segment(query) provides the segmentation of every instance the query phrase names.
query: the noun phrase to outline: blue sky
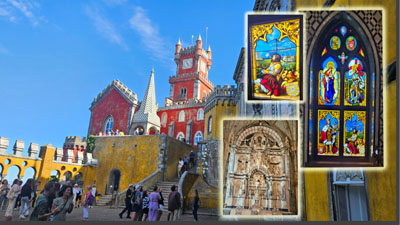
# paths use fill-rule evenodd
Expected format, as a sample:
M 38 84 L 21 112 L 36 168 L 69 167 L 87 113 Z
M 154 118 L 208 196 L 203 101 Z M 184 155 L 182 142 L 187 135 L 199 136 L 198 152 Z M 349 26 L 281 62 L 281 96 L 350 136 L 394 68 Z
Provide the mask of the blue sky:
M 206 27 L 208 27 L 207 43 L 211 45 L 213 56 L 213 64 L 208 77 L 215 85 L 234 84 L 232 77 L 241 48 L 244 44 L 244 14 L 253 9 L 254 1 L 165 1 L 117 0 L 61 1 L 5 0 L 0 2 L 0 106 L 0 136 L 10 138 L 10 146 L 7 152 L 11 152 L 16 139 L 25 141 L 25 155 L 31 141 L 42 145 L 49 143 L 61 148 L 66 136 L 86 136 L 90 115 L 89 107 L 94 97 L 104 89 L 114 79 L 118 79 L 135 92 L 141 101 L 153 66 L 155 70 L 155 80 L 157 101 L 160 106 L 164 106 L 164 98 L 169 95 L 168 77 L 175 74 L 176 65 L 173 60 L 175 44 L 180 36 L 184 48 L 192 44 L 192 34 L 195 41 L 201 32 L 204 47 L 206 40 Z
M 286 37 L 279 41 L 277 40 L 281 37 L 281 32 L 273 26 L 272 30 L 273 30 L 271 34 L 267 35 L 267 42 L 266 42 L 262 40 L 257 41 L 257 45 L 255 50 L 258 52 L 266 52 L 265 56 L 264 54 L 260 56 L 264 58 L 269 58 L 276 52 L 276 48 L 281 49 L 286 49 L 293 48 L 288 52 L 284 52 L 285 56 L 289 56 L 288 55 L 292 56 L 296 54 L 296 45 Z

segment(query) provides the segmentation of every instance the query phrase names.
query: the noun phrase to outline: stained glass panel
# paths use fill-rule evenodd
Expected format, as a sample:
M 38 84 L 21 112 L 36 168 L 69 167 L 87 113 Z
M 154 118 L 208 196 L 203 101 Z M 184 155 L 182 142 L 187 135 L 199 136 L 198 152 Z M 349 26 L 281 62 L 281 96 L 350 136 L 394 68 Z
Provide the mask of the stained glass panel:
M 300 50 L 302 44 L 301 39 L 301 19 L 283 19 L 277 22 L 267 22 L 279 17 L 264 16 L 263 18 L 266 23 L 249 26 L 250 38 L 249 43 L 250 55 L 251 55 L 249 63 L 251 75 L 251 88 L 253 91 L 252 96 L 261 99 L 284 100 L 299 100 L 301 87 L 301 67 L 300 58 L 302 53 Z
M 349 36 L 346 40 L 346 47 L 349 51 L 353 51 L 357 46 L 357 42 L 356 40 L 353 36 Z
M 366 111 L 344 111 L 344 147 L 344 151 L 343 156 L 365 156 L 365 131 Z
M 340 74 L 337 70 L 337 63 L 332 57 L 328 57 L 323 63 L 322 68 L 324 69 L 319 72 L 319 84 L 318 105 L 340 105 L 340 89 L 339 91 L 340 83 Z
M 318 110 L 318 149 L 316 154 L 324 156 L 339 156 L 339 134 L 340 124 L 340 111 L 334 110 Z
M 344 87 L 345 95 L 345 105 L 358 106 L 366 106 L 366 98 L 365 100 L 366 92 L 366 78 L 367 74 L 363 70 L 363 64 L 359 59 L 355 57 L 355 58 L 351 60 L 348 66 L 349 70 L 345 74 L 345 83 Z
M 337 50 L 339 49 L 341 45 L 341 41 L 339 37 L 337 36 L 333 36 L 330 40 L 330 46 L 333 50 Z

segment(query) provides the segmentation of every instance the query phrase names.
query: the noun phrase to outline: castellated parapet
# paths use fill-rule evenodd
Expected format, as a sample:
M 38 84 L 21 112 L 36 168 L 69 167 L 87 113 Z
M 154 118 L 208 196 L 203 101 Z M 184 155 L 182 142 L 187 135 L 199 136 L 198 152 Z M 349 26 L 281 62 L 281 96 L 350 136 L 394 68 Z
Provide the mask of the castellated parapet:
M 7 149 L 10 147 L 9 138 L 4 137 L 0 137 L 0 157 L 4 158 L 9 159 L 12 163 L 18 159 L 31 160 L 35 161 L 39 161 L 43 160 L 44 154 L 38 157 L 39 149 L 39 144 L 31 142 L 27 150 L 27 155 L 23 155 L 24 150 L 25 146 L 25 142 L 21 140 L 16 140 L 13 147 L 13 153 L 6 153 Z M 77 152 L 77 159 L 76 163 L 73 163 L 73 151 L 75 150 L 69 149 L 67 150 L 67 154 L 65 154 L 63 148 L 55 148 L 51 144 L 47 144 L 46 146 L 41 146 L 41 150 L 43 147 L 50 148 L 54 148 L 54 154 L 51 156 L 51 160 L 55 163 L 60 163 L 74 165 L 81 165 L 84 158 L 83 152 Z M 89 164 L 93 160 L 92 153 L 87 153 L 86 156 L 87 160 L 86 160 L 85 164 Z M 66 140 L 85 141 L 85 138 L 80 139 L 80 137 L 73 136 L 75 137 L 67 137 Z M 62 161 L 63 156 L 68 160 Z M 42 154 L 42 152 L 39 153 Z
M 237 102 L 236 99 L 237 92 L 237 88 L 233 85 L 229 86 L 230 85 L 225 85 L 222 87 L 218 84 L 216 87 L 210 94 L 207 98 L 206 101 L 205 109 L 205 113 L 211 110 L 213 107 L 218 105 L 219 100 L 220 100 L 222 107 L 225 103 L 228 106 L 235 106 Z
M 161 107 L 157 110 L 160 111 L 171 110 L 178 109 L 191 108 L 205 106 L 206 103 L 205 100 L 195 99 L 187 99 L 189 100 L 182 101 L 170 102 L 170 105 L 163 107 Z

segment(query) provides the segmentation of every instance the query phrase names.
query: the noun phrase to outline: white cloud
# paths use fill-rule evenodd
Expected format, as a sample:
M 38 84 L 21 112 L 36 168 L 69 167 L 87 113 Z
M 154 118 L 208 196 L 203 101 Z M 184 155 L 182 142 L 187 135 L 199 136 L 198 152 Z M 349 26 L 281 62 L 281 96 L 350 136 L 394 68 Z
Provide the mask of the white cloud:
M 147 50 L 153 57 L 153 59 L 162 61 L 165 63 L 166 60 L 170 61 L 172 54 L 169 49 L 164 46 L 172 46 L 167 43 L 161 36 L 157 25 L 152 22 L 150 18 L 146 14 L 144 9 L 140 7 L 134 7 L 134 14 L 129 21 L 131 28 L 137 32 L 140 35 L 142 43 L 143 43 Z
M 87 16 L 91 19 L 95 26 L 97 31 L 105 38 L 109 41 L 117 44 L 124 48 L 125 50 L 129 50 L 129 49 L 124 40 L 115 27 L 106 17 L 100 10 L 98 7 L 92 7 L 86 6 L 85 8 L 85 12 Z
M 18 11 L 24 15 L 27 19 L 29 19 L 33 26 L 35 26 L 39 25 L 39 20 L 42 20 L 43 17 L 38 18 L 33 12 L 35 10 L 39 8 L 40 6 L 37 2 L 26 0 L 7 0 L 8 4 L 12 6 Z M 10 13 L 9 15 L 10 21 L 11 21 L 15 20 L 15 16 L 13 14 L 15 13 Z

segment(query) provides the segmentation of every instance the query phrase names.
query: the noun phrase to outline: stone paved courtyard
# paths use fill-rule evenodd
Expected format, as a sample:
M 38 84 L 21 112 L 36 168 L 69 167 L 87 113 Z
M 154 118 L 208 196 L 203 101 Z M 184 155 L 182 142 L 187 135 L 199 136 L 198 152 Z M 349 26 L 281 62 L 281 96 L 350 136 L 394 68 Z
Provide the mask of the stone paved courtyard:
M 121 208 L 98 207 L 93 208 L 89 209 L 89 221 L 131 221 L 125 218 L 120 219 L 118 214 L 123 210 Z M 82 221 L 83 212 L 82 208 L 74 208 L 71 214 L 67 214 L 67 221 Z M 218 216 L 204 215 L 199 215 L 198 217 L 199 221 L 210 221 L 214 220 L 214 221 L 218 220 Z M 189 214 L 183 214 L 180 219 L 180 221 L 193 221 L 193 215 Z M 13 221 L 28 221 L 28 219 L 22 220 L 19 219 L 19 210 L 14 211 L 13 217 Z M 164 212 L 161 218 L 161 221 L 167 221 L 167 212 Z M 0 221 L 5 221 L 4 214 L 5 212 L 0 211 Z M 201 211 L 198 212 L 201 213 Z M 126 217 L 126 212 L 125 215 Z

